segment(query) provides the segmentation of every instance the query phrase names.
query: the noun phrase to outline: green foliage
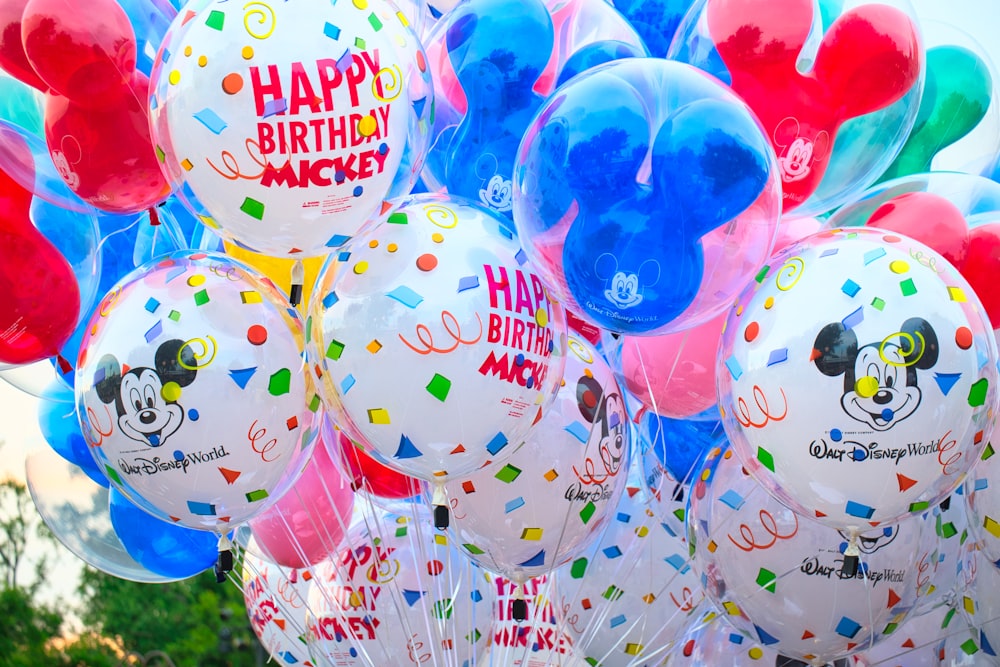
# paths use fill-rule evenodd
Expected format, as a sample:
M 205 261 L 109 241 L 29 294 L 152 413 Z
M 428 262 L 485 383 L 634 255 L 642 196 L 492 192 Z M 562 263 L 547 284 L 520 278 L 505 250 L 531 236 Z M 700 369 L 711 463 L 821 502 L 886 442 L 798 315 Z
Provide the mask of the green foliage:
M 257 641 L 249 625 L 241 591 L 231 582 L 217 584 L 211 571 L 183 581 L 166 584 L 146 584 L 120 580 L 87 567 L 83 575 L 80 590 L 83 600 L 82 622 L 107 636 L 120 638 L 125 650 L 143 654 L 159 649 L 169 655 L 176 665 L 207 666 L 213 664 L 224 664 L 236 667 L 255 665 Z
M 46 646 L 49 641 L 59 635 L 63 617 L 56 611 L 33 603 L 30 593 L 20 588 L 4 588 L 0 593 L 0 617 L 5 620 L 0 625 L 0 667 L 25 667 L 50 664 L 46 655 Z

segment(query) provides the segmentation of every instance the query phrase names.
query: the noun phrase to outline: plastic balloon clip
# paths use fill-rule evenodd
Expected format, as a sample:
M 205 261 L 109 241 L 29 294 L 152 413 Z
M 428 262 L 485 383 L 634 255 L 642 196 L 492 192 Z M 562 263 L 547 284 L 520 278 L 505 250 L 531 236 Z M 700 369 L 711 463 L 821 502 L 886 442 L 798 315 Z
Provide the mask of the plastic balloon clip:
M 860 551 L 858 545 L 858 537 L 856 529 L 851 529 L 849 541 L 844 552 L 844 559 L 841 571 L 841 577 L 846 579 L 856 577 L 859 567 L 859 561 Z
M 527 602 L 523 596 L 524 590 L 522 585 L 519 582 L 516 586 L 515 594 L 515 598 L 512 602 L 511 612 L 511 616 L 515 622 L 521 623 L 526 621 L 528 616 L 527 609 Z
M 225 583 L 228 578 L 227 574 L 234 569 L 234 557 L 232 549 L 232 544 L 227 535 L 223 535 L 219 540 L 219 554 L 214 569 L 216 577 L 217 583 Z
M 434 487 L 432 499 L 434 523 L 436 529 L 441 530 L 445 530 L 449 527 L 450 521 L 450 513 L 445 494 L 444 489 L 442 485 L 437 485 Z
M 302 302 L 305 278 L 305 272 L 303 264 L 301 260 L 296 260 L 292 266 L 291 271 L 291 284 L 289 298 L 289 302 L 291 306 L 296 307 Z

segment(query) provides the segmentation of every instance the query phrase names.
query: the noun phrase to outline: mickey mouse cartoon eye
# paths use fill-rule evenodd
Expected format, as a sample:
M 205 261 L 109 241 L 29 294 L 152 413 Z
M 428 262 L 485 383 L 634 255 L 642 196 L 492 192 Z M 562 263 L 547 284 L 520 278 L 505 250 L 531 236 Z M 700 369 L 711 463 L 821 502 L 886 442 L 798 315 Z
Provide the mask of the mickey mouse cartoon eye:
M 184 420 L 184 408 L 175 401 L 164 397 L 163 386 L 173 382 L 179 387 L 189 386 L 196 376 L 196 360 L 192 351 L 181 340 L 173 339 L 164 342 L 156 351 L 153 368 L 141 367 L 129 369 L 123 373 L 118 360 L 112 355 L 106 355 L 100 360 L 95 378 L 95 389 L 101 401 L 107 404 L 115 403 L 119 428 L 127 437 L 152 447 L 162 446 L 180 427 Z
M 877 431 L 886 431 L 915 412 L 920 404 L 922 396 L 917 370 L 928 370 L 938 362 L 939 346 L 935 331 L 924 318 L 910 318 L 904 322 L 899 332 L 883 340 L 860 347 L 855 333 L 838 322 L 825 325 L 814 341 L 815 363 L 820 372 L 830 377 L 845 376 L 841 401 L 842 408 L 847 415 Z

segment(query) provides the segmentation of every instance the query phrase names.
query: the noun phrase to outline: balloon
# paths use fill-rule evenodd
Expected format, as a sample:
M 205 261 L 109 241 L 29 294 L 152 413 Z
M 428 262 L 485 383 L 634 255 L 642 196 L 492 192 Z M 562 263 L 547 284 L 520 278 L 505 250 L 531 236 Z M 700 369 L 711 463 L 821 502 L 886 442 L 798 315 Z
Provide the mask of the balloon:
M 935 530 L 939 539 L 938 559 L 931 561 L 926 569 L 931 578 L 931 588 L 921 601 L 914 613 L 923 614 L 942 608 L 956 607 L 975 577 L 976 565 L 975 552 L 980 546 L 970 530 L 967 496 L 961 486 L 957 491 L 932 510 L 935 520 Z
M 407 655 L 417 665 L 437 657 L 438 664 L 470 665 L 484 642 L 478 625 L 489 618 L 482 610 L 483 594 L 474 594 L 472 565 L 442 536 L 433 534 L 427 527 L 431 519 L 424 513 L 410 519 L 381 512 L 352 528 L 341 550 L 317 567 L 308 591 L 307 641 L 316 667 L 351 665 L 401 665 Z
M 338 425 L 380 462 L 406 474 L 439 484 L 510 455 L 549 407 L 562 376 L 565 359 L 565 322 L 561 305 L 549 297 L 543 283 L 527 263 L 507 220 L 465 200 L 420 194 L 403 202 L 325 267 L 310 303 L 311 333 L 309 359 L 321 379 L 324 398 Z
M 112 487 L 109 498 L 109 510 L 112 527 L 130 556 L 147 569 L 163 576 L 177 579 L 190 577 L 213 567 L 218 557 L 218 540 L 214 534 L 182 527 L 153 517 L 134 505 L 118 491 Z
M 92 108 L 73 99 L 49 94 L 46 101 L 46 140 L 56 168 L 71 189 L 85 201 L 103 210 L 115 213 L 129 213 L 144 210 L 160 202 L 169 195 L 170 189 L 161 172 L 159 162 L 150 142 L 147 112 L 144 105 L 148 97 L 149 81 L 143 74 L 136 72 L 126 86 L 127 92 L 108 108 Z
M 993 446 L 990 444 L 971 472 L 963 487 L 967 502 L 969 528 L 979 549 L 986 560 L 996 564 L 1000 561 L 1000 506 L 1000 484 L 995 482 L 998 463 Z
M 714 46 L 733 89 L 756 112 L 776 153 L 781 174 L 784 212 L 811 216 L 834 208 L 873 182 L 897 154 L 915 120 L 925 64 L 918 27 L 905 10 L 887 4 L 871 2 L 831 5 L 843 9 L 829 25 L 818 25 L 815 0 L 702 0 L 672 43 L 668 56 L 714 71 L 708 44 Z
M 342 431 L 338 430 L 337 437 L 325 442 L 331 457 L 344 463 L 348 468 L 353 480 L 353 485 L 356 490 L 363 491 L 384 499 L 400 499 L 414 497 L 421 492 L 420 481 L 402 474 L 391 468 L 380 463 L 365 452 L 363 447 L 355 443 Z
M 136 69 L 147 76 L 151 73 L 157 52 L 166 35 L 172 20 L 177 16 L 177 9 L 166 0 L 118 0 L 119 4 L 126 13 L 137 40 Z
M 29 86 L 0 71 L 0 118 L 20 128 L 26 133 L 40 135 L 44 133 L 42 103 L 42 95 Z
M 452 509 L 452 538 L 479 567 L 501 574 L 519 584 L 550 571 L 582 553 L 599 536 L 612 517 L 625 486 L 631 446 L 631 433 L 622 393 L 609 366 L 589 344 L 570 333 L 564 381 L 552 405 L 528 434 L 525 442 L 512 455 L 499 462 L 447 482 L 443 487 Z
M 683 536 L 686 532 L 685 524 L 687 496 L 689 492 L 689 485 L 678 481 L 670 473 L 649 450 L 644 450 L 640 460 L 640 470 L 643 476 L 643 492 L 648 498 L 649 509 L 661 523 L 663 528 L 674 535 Z
M 470 0 L 447 14 L 427 38 L 435 83 L 443 107 L 435 125 L 435 138 L 423 176 L 437 189 L 445 188 L 449 193 L 475 200 L 498 212 L 511 216 L 513 189 L 511 181 L 518 145 L 534 114 L 555 86 L 556 75 L 574 54 L 599 40 L 614 39 L 624 45 L 624 52 L 605 52 L 605 59 L 647 54 L 638 36 L 610 6 L 603 2 L 576 0 L 561 4 L 561 12 L 554 3 L 541 0 Z M 571 26 L 587 19 L 575 15 L 590 7 L 589 35 L 573 35 Z M 499 51 L 495 45 L 501 40 L 505 47 Z M 578 62 L 570 66 L 580 72 Z
M 625 58 L 640 58 L 648 55 L 643 48 L 625 42 L 614 40 L 604 40 L 590 43 L 582 47 L 567 59 L 560 71 L 557 86 L 561 86 L 567 81 L 585 71 L 602 64 Z
M 139 268 L 117 284 L 98 309 L 83 340 L 75 383 L 78 416 L 94 457 L 118 491 L 153 515 L 193 529 L 223 531 L 264 511 L 286 491 L 303 468 L 315 436 L 314 417 L 320 403 L 302 359 L 302 322 L 276 289 L 224 255 L 185 250 Z
M 32 87 L 42 91 L 47 89 L 47 84 L 41 80 L 29 61 L 25 52 L 22 36 L 22 19 L 28 0 L 3 0 L 0 4 L 0 67 L 12 76 Z
M 686 482 L 690 482 L 698 462 L 724 433 L 720 420 L 680 420 L 663 417 L 645 410 L 639 420 L 638 431 L 640 442 L 651 451 L 658 461 L 670 474 L 674 479 Z
M 683 535 L 675 534 L 644 507 L 645 496 L 638 494 L 622 496 L 615 516 L 604 535 L 586 554 L 557 570 L 554 575 L 559 596 L 557 614 L 572 638 L 577 651 L 591 664 L 623 667 L 638 659 L 644 664 L 656 664 L 674 650 L 676 641 L 695 616 L 704 610 L 702 586 L 689 563 Z
M 152 127 L 156 144 L 163 153 L 163 164 L 174 186 L 187 184 L 210 216 L 205 222 L 242 247 L 274 257 L 319 256 L 341 246 L 382 210 L 383 200 L 409 193 L 423 164 L 434 103 L 425 55 L 405 16 L 386 0 L 367 0 L 365 12 L 348 3 L 288 3 L 241 5 L 218 0 L 203 3 L 194 17 L 183 12 L 173 23 L 153 72 Z
M 307 630 L 306 622 L 308 591 L 313 575 L 311 570 L 288 569 L 255 555 L 256 545 L 252 544 L 244 556 L 241 579 L 245 605 L 251 628 L 273 660 L 288 664 L 307 663 L 308 654 L 302 640 Z
M 59 456 L 78 467 L 92 480 L 101 486 L 108 487 L 109 483 L 104 473 L 96 464 L 76 418 L 74 395 L 72 390 L 65 387 L 59 380 L 53 380 L 47 386 L 39 402 L 38 415 L 38 425 L 45 440 Z
M 688 539 L 693 551 L 691 565 L 703 581 L 705 594 L 742 633 L 790 657 L 805 661 L 832 661 L 877 644 L 914 609 L 919 595 L 925 593 L 930 582 L 917 565 L 931 556 L 934 537 L 932 525 L 918 517 L 891 527 L 872 529 L 852 537 L 796 514 L 772 498 L 743 469 L 740 460 L 729 450 L 715 449 L 710 454 L 689 498 Z M 857 543 L 859 563 L 856 572 L 844 571 L 845 552 L 851 542 Z
M 0 296 L 0 363 L 27 364 L 54 355 L 71 334 L 80 311 L 80 293 L 70 265 L 54 246 L 30 223 L 29 212 L 32 195 L 0 169 Z
M 711 320 L 683 331 L 655 336 L 623 336 L 621 350 L 622 374 L 626 388 L 648 408 L 659 415 L 675 419 L 682 419 L 703 412 L 716 404 L 715 358 L 726 317 L 724 311 Z
M 916 241 L 874 228 L 856 228 L 818 233 L 783 251 L 740 297 L 727 322 L 719 355 L 719 401 L 727 434 L 750 473 L 794 510 L 835 527 L 857 531 L 892 523 L 939 503 L 960 483 L 989 440 L 997 398 L 996 343 L 974 292 L 942 256 Z
M 956 626 L 964 623 L 963 619 L 948 606 L 941 606 L 928 613 L 919 615 L 915 614 L 910 616 L 883 641 L 875 646 L 855 656 L 858 663 L 863 666 L 876 665 L 887 667 L 941 667 L 941 650 L 947 637 L 954 632 Z
M 268 558 L 278 564 L 293 568 L 302 568 L 317 564 L 335 552 L 343 537 L 350 520 L 354 504 L 354 493 L 349 482 L 333 462 L 324 443 L 327 439 L 336 437 L 332 427 L 325 423 L 321 426 L 319 440 L 305 469 L 289 491 L 271 507 L 250 521 L 254 536 Z
M 30 191 L 40 198 L 69 211 L 88 213 L 93 212 L 93 207 L 74 193 L 60 175 L 60 171 L 54 163 L 44 139 L 44 127 L 37 135 L 5 120 L 0 120 L 0 168 L 22 187 Z
M 159 583 L 177 580 L 150 571 L 137 562 L 127 551 L 113 529 L 108 510 L 110 489 L 93 482 L 77 467 L 66 461 L 46 447 L 29 453 L 25 466 L 25 481 L 37 511 L 59 542 L 82 561 L 104 573 L 126 580 L 147 583 Z
M 975 641 L 970 648 L 980 650 L 997 660 L 996 647 L 1000 646 L 1000 570 L 989 563 L 983 562 L 980 555 L 980 563 L 975 580 L 969 588 L 961 608 L 973 630 L 972 635 Z M 975 654 L 977 650 L 964 650 L 968 654 Z
M 990 65 L 970 49 L 955 45 L 945 45 L 927 49 L 926 54 L 926 75 L 923 93 L 914 127 L 899 153 L 879 179 L 883 181 L 932 170 L 932 162 L 940 150 L 960 140 L 985 118 L 994 90 L 993 74 Z
M 670 44 L 680 25 L 683 18 L 693 4 L 695 0 L 614 0 L 612 4 L 620 11 L 641 36 L 648 48 L 651 55 L 655 57 L 666 57 Z
M 769 255 L 777 227 L 780 198 L 774 156 L 757 121 L 747 107 L 726 88 L 688 65 L 650 58 L 631 58 L 596 67 L 568 82 L 540 108 L 523 139 L 514 170 L 514 218 L 529 255 L 558 296 L 581 318 L 611 331 L 641 335 L 672 333 L 716 318 Z
M 269 279 L 285 294 L 291 294 L 293 269 L 297 262 L 301 262 L 303 271 L 301 303 L 308 304 L 310 299 L 313 287 L 316 283 L 323 264 L 323 258 L 317 257 L 306 258 L 298 260 L 263 255 L 245 250 L 233 243 L 223 242 L 226 254 L 250 266 Z

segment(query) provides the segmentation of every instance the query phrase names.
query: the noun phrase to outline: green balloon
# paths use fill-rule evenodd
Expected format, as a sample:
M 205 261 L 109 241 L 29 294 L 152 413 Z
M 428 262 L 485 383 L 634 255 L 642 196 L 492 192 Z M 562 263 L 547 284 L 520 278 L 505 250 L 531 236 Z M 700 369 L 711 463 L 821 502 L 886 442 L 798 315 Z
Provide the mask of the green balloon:
M 40 99 L 41 95 L 33 88 L 11 77 L 4 75 L 0 75 L 0 119 L 7 121 L 33 133 L 39 136 L 44 136 L 43 112 Z
M 880 179 L 884 181 L 903 176 L 930 171 L 933 158 L 940 151 L 965 136 L 983 119 L 990 103 L 993 84 L 988 67 L 973 51 L 957 46 L 943 46 L 928 49 L 924 90 L 914 127 L 900 153 Z

